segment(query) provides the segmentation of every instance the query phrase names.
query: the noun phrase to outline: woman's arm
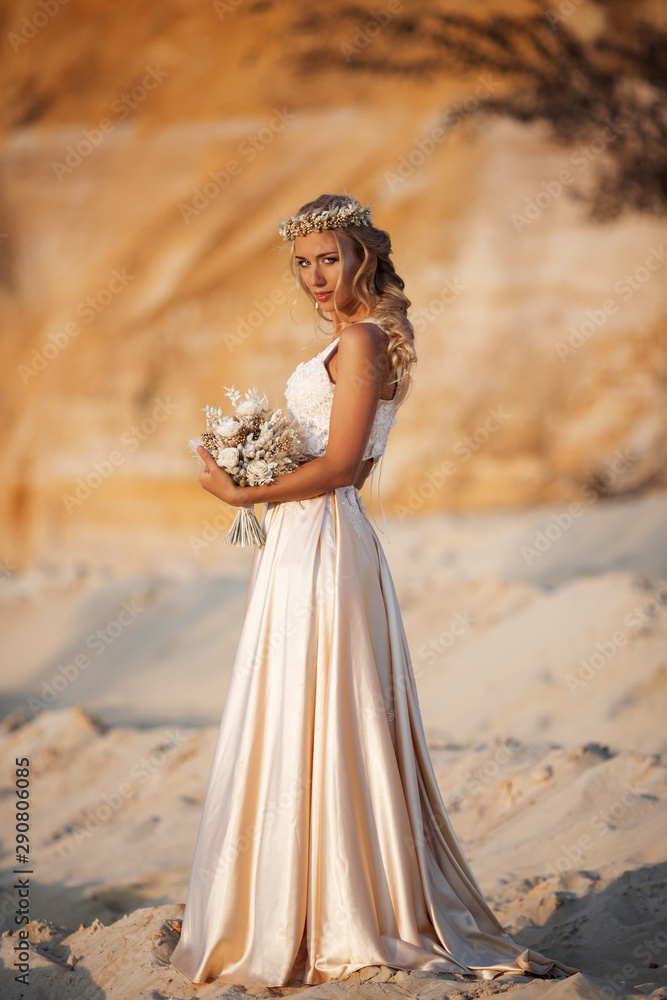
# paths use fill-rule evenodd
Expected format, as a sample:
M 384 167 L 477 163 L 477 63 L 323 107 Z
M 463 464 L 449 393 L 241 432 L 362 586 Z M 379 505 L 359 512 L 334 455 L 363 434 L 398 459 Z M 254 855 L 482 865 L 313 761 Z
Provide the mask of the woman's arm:
M 230 476 L 218 466 L 208 451 L 200 448 L 199 453 L 206 464 L 199 475 L 202 487 L 225 502 L 234 506 L 246 506 L 256 503 L 308 499 L 342 486 L 352 485 L 357 477 L 371 432 L 382 387 L 385 345 L 383 332 L 373 323 L 357 323 L 343 330 L 340 336 L 337 354 L 337 380 L 333 398 L 327 448 L 324 455 L 313 459 L 266 485 L 245 487 L 236 486 Z

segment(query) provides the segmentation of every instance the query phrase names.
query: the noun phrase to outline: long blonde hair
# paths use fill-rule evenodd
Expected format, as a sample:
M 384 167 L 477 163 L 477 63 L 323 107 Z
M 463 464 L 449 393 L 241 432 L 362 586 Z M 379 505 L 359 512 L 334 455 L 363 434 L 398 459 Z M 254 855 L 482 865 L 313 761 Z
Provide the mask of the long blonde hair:
M 351 242 L 361 264 L 352 282 L 353 295 L 366 309 L 366 317 L 374 316 L 388 335 L 387 354 L 397 387 L 394 399 L 400 403 L 406 398 L 412 383 L 411 370 L 417 359 L 414 343 L 414 329 L 406 313 L 411 304 L 404 292 L 404 281 L 397 273 L 389 256 L 392 252 L 391 241 L 388 233 L 371 225 L 347 226 L 344 230 L 330 230 L 337 243 L 341 262 L 343 258 L 338 233 L 343 232 Z M 323 195 L 299 208 L 297 215 L 335 208 L 361 207 L 359 201 L 348 195 Z M 292 240 L 291 266 L 297 280 L 313 303 L 318 302 L 303 283 L 295 262 L 294 245 Z

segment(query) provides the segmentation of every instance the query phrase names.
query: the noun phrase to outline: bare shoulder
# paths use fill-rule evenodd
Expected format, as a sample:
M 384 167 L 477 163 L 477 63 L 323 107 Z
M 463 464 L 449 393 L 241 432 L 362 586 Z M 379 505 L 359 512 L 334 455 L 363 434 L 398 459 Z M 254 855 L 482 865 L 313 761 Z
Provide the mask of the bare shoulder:
M 340 376 L 341 380 L 358 388 L 360 378 L 377 396 L 387 387 L 387 367 L 386 334 L 377 324 L 370 322 L 360 322 L 351 325 L 343 330 L 340 335 L 338 349 L 334 361 L 340 358 L 334 377 Z
M 374 322 L 362 321 L 351 325 L 343 330 L 339 337 L 339 348 L 344 349 L 345 353 L 350 356 L 374 357 L 385 352 L 387 336 L 384 331 Z

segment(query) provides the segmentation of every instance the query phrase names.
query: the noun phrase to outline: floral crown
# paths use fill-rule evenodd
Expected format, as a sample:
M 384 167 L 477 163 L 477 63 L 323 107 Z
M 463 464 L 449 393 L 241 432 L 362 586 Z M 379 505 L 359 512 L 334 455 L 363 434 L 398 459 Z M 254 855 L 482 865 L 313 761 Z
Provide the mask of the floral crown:
M 321 231 L 333 229 L 344 229 L 350 226 L 371 225 L 372 212 L 370 206 L 349 205 L 325 210 L 317 210 L 310 213 L 306 213 L 284 220 L 279 227 L 279 233 L 285 241 L 293 240 L 298 236 L 305 235 L 314 231 Z

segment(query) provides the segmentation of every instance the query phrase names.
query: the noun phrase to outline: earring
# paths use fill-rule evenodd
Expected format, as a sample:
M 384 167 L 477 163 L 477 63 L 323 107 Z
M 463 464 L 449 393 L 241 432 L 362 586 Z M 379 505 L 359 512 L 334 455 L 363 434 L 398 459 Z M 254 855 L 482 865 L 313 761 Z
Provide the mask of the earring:
M 318 311 L 319 311 L 319 303 L 317 300 L 315 303 L 315 310 Z

